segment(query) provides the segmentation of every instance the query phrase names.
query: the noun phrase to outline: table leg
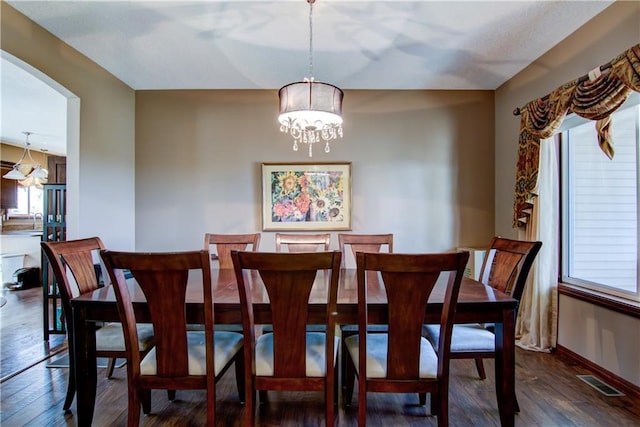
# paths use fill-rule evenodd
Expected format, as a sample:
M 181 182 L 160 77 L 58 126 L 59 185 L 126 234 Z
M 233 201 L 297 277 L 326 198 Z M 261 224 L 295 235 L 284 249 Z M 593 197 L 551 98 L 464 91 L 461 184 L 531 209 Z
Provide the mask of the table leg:
M 496 392 L 501 424 L 504 427 L 510 427 L 514 426 L 515 418 L 515 310 L 504 310 L 502 314 L 503 318 L 501 323 L 495 323 L 495 345 L 496 353 L 495 364 Z
M 91 426 L 92 422 L 96 394 L 97 376 L 96 350 L 95 333 L 95 322 L 87 322 L 85 310 L 74 308 L 73 311 L 74 326 L 73 351 L 74 357 L 72 369 L 75 369 L 76 385 L 76 413 L 78 426 Z

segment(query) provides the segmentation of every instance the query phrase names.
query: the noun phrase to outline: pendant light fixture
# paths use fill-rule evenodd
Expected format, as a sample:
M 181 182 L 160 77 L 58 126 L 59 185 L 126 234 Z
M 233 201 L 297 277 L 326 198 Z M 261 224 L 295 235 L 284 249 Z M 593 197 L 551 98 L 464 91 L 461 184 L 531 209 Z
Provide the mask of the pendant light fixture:
M 312 21 L 314 0 L 306 0 L 309 4 L 309 77 L 300 82 L 291 83 L 282 87 L 279 91 L 280 109 L 279 120 L 281 132 L 290 133 L 294 140 L 293 150 L 297 152 L 299 143 L 307 144 L 309 148 L 309 157 L 313 156 L 313 144 L 324 141 L 325 145 L 324 152 L 330 152 L 329 141 L 343 137 L 342 122 L 342 107 L 343 91 L 334 85 L 315 81 L 313 74 L 313 30 Z
M 21 157 L 13 166 L 13 169 L 4 175 L 4 178 L 9 179 L 20 180 L 21 185 L 28 186 L 34 185 L 36 186 L 40 185 L 48 179 L 48 171 L 39 164 L 35 162 L 31 155 L 29 137 L 33 132 L 23 132 L 26 136 L 25 147 Z M 22 163 L 28 158 L 32 163 Z

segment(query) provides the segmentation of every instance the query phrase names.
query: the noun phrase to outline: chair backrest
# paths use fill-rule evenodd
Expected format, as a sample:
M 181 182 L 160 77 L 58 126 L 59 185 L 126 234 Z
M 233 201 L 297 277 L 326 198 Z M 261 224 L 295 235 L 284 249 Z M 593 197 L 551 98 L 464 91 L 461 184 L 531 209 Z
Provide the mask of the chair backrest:
M 261 233 L 241 234 L 218 234 L 206 233 L 204 240 L 204 249 L 209 251 L 211 245 L 216 245 L 216 250 L 220 269 L 233 269 L 233 266 L 230 255 L 232 250 L 244 251 L 249 250 L 248 247 L 251 246 L 250 250 L 256 252 L 258 249 Z
M 97 272 L 95 267 L 100 261 L 99 251 L 105 248 L 101 239 L 96 237 L 82 239 L 54 242 L 41 242 L 41 247 L 51 266 L 58 288 L 68 330 L 72 324 L 72 313 L 70 303 L 71 299 L 96 289 L 100 286 Z
M 386 252 L 393 253 L 393 234 L 356 234 L 338 233 L 339 250 L 342 252 L 342 268 L 347 264 L 348 253 L 347 255 L 346 247 L 350 247 L 354 262 L 355 263 L 356 252 L 381 252 L 383 244 L 387 246 Z
M 206 348 L 207 380 L 214 381 L 213 368 L 213 309 L 210 262 L 208 250 L 173 253 L 137 253 L 108 251 L 102 250 L 101 254 L 115 291 L 120 318 L 123 325 L 127 355 L 127 366 L 129 378 L 134 380 L 140 376 L 140 354 L 136 326 L 136 319 L 132 299 L 126 277 L 129 271 L 146 297 L 154 331 L 156 351 L 157 377 L 172 379 L 189 376 L 189 359 L 187 349 L 187 321 L 185 312 L 187 285 L 190 271 L 200 271 L 203 291 Z
M 486 252 L 480 274 L 480 281 L 509 295 L 519 301 L 524 290 L 528 275 L 537 254 L 542 246 L 542 242 L 538 241 L 522 241 L 503 238 L 497 236 L 492 239 Z
M 275 240 L 276 252 L 286 252 L 297 253 L 306 252 L 329 251 L 331 237 L 330 233 L 318 234 L 290 234 L 276 233 Z
M 270 311 L 274 337 L 274 376 L 288 378 L 302 378 L 306 376 L 305 355 L 309 300 L 312 288 L 317 279 L 322 281 L 322 286 L 326 286 L 327 315 L 327 326 L 326 347 L 327 355 L 333 355 L 334 348 L 335 318 L 333 314 L 336 310 L 338 281 L 341 255 L 339 251 L 295 254 L 258 252 L 258 253 L 233 251 L 232 256 L 240 297 L 245 340 L 249 337 L 251 345 L 245 344 L 245 349 L 255 348 L 255 342 L 251 283 L 246 279 L 244 270 L 256 270 L 261 278 L 269 298 Z M 327 358 L 327 372 L 333 372 L 333 356 Z
M 360 351 L 360 366 L 366 366 L 366 336 L 368 319 L 367 310 L 367 285 L 370 280 L 378 280 L 376 285 L 384 288 L 387 298 L 388 328 L 387 379 L 417 381 L 419 377 L 420 346 L 427 302 L 440 276 L 448 276 L 440 321 L 441 331 L 438 349 L 438 376 L 448 375 L 448 364 L 451 334 L 458 295 L 469 252 L 459 252 L 428 254 L 402 254 L 368 253 L 359 252 L 356 257 L 358 285 L 358 316 Z

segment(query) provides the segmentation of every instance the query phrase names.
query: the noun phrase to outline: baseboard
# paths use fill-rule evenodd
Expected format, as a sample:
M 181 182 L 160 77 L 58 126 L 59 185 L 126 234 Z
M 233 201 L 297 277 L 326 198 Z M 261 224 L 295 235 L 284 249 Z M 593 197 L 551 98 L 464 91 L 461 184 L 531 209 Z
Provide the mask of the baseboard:
M 640 387 L 614 374 L 602 367 L 563 346 L 558 344 L 556 347 L 556 352 L 559 357 L 569 360 L 590 370 L 607 383 L 623 392 L 628 396 L 640 399 Z

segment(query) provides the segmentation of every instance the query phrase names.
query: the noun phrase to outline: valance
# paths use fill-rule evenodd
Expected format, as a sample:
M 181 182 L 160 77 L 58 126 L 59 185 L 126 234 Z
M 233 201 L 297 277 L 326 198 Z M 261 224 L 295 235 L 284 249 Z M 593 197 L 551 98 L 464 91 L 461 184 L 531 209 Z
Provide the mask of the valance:
M 513 226 L 517 227 L 526 225 L 531 208 L 531 199 L 535 196 L 534 192 L 537 182 L 539 162 L 540 141 L 553 135 L 561 125 L 566 115 L 571 112 L 590 120 L 594 120 L 601 150 L 611 159 L 614 155 L 614 147 L 610 136 L 611 114 L 619 108 L 633 91 L 640 92 L 640 44 L 632 47 L 599 69 L 605 72 L 580 78 L 564 84 L 544 97 L 533 100 L 520 109 L 521 115 L 521 122 L 518 143 L 518 155 L 515 192 Z

